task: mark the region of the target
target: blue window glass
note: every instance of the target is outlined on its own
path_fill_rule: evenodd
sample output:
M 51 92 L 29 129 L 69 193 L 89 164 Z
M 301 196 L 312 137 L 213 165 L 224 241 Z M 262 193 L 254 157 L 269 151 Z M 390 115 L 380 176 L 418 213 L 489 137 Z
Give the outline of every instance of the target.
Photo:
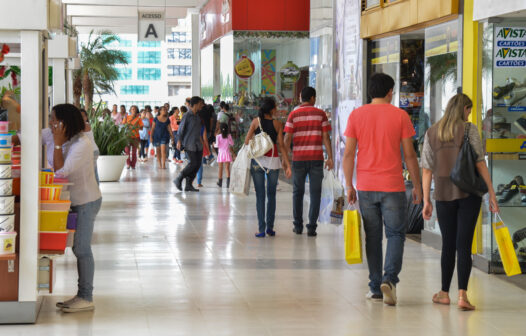
M 138 54 L 138 63 L 141 64 L 160 64 L 161 62 L 161 52 L 159 51 L 139 51 Z
M 169 48 L 168 51 L 168 58 L 171 59 L 191 59 L 192 57 L 192 50 L 189 48 Z
M 191 42 L 191 39 L 189 35 L 188 36 L 186 32 L 172 32 L 167 41 L 173 43 L 182 43 Z
M 120 93 L 124 95 L 141 94 L 149 94 L 149 86 L 145 85 L 124 85 L 126 86 L 121 86 L 120 91 Z
M 132 47 L 132 41 L 130 40 L 120 40 L 119 42 L 119 46 L 122 47 Z
M 139 68 L 137 72 L 137 79 L 140 80 L 160 80 L 161 78 L 161 69 L 159 68 Z
M 189 65 L 168 65 L 168 76 L 191 76 L 191 66 Z
M 119 74 L 118 80 L 131 80 L 132 78 L 132 69 L 126 68 L 116 68 L 116 69 Z
M 127 60 L 128 64 L 131 63 L 132 59 L 132 53 L 129 51 L 122 51 L 122 52 Z
M 138 47 L 149 48 L 160 48 L 161 46 L 161 42 L 159 41 L 139 41 L 138 43 Z
M 168 59 L 175 59 L 175 49 L 173 48 L 168 48 L 167 51 L 167 55 Z

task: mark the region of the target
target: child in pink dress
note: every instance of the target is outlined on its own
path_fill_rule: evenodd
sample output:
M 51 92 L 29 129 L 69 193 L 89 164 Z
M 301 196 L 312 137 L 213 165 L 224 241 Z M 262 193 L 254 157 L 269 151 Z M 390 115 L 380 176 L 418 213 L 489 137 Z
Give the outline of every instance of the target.
M 223 163 L 225 164 L 227 177 L 226 183 L 226 187 L 229 188 L 230 180 L 230 164 L 233 160 L 234 153 L 232 147 L 234 143 L 230 134 L 229 133 L 229 128 L 227 124 L 221 122 L 219 132 L 216 137 L 215 147 L 218 148 L 218 153 L 217 160 L 219 168 L 218 180 L 217 184 L 220 188 L 222 187 L 223 173 Z

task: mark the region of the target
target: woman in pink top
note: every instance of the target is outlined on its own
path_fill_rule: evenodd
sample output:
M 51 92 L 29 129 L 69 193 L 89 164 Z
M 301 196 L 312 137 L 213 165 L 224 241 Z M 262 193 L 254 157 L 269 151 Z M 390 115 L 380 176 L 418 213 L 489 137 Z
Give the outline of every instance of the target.
M 227 178 L 226 187 L 229 188 L 230 178 L 230 164 L 233 160 L 234 153 L 232 147 L 234 143 L 230 134 L 229 133 L 229 128 L 227 124 L 221 122 L 220 127 L 220 131 L 217 135 L 215 145 L 216 148 L 218 148 L 218 153 L 217 160 L 219 167 L 218 181 L 217 185 L 222 188 L 223 172 L 223 163 L 225 163 L 226 169 Z

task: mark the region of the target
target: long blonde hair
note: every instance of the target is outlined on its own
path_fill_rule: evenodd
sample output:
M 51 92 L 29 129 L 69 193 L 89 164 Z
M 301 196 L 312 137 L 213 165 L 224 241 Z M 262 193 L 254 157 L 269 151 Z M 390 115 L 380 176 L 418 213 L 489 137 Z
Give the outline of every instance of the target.
M 438 137 L 441 142 L 448 142 L 453 140 L 455 136 L 455 131 L 458 124 L 466 122 L 464 114 L 465 108 L 470 108 L 473 106 L 472 101 L 467 95 L 460 93 L 450 99 L 448 103 L 443 117 L 438 122 Z

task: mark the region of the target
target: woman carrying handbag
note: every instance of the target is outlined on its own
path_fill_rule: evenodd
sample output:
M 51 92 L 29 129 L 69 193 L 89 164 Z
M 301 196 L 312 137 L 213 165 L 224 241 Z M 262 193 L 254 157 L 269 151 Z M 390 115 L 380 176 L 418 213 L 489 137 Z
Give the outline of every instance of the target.
M 283 128 L 282 123 L 272 118 L 277 111 L 276 103 L 273 97 L 265 97 L 261 106 L 258 117 L 253 120 L 249 130 L 245 139 L 245 145 L 252 147 L 251 154 L 253 158 L 251 162 L 250 169 L 255 188 L 257 205 L 258 227 L 258 233 L 254 234 L 258 238 L 263 238 L 267 234 L 270 236 L 275 236 L 274 225 L 276 202 L 276 190 L 279 174 L 279 169 L 283 167 L 286 177 L 290 179 L 291 173 L 291 169 L 289 159 L 284 148 L 283 135 Z M 259 146 L 254 146 L 254 135 L 269 136 L 273 144 L 268 152 L 260 157 L 255 152 Z M 278 154 L 278 150 L 282 155 L 281 160 Z M 267 184 L 266 192 L 265 190 L 265 180 Z M 265 202 L 265 193 L 267 197 L 267 202 Z M 265 203 L 267 203 L 266 213 L 265 211 Z
M 490 210 L 495 213 L 499 212 L 498 204 L 484 157 L 484 153 L 477 127 L 467 121 L 472 109 L 472 101 L 467 95 L 459 93 L 449 100 L 443 118 L 426 132 L 422 156 L 424 205 L 423 212 L 424 219 L 429 220 L 432 216 L 433 208 L 430 197 L 431 182 L 432 176 L 435 182 L 434 197 L 436 204 L 436 210 L 442 238 L 441 270 L 442 274 L 442 289 L 431 298 L 434 303 L 450 305 L 449 290 L 455 266 L 455 254 L 457 257 L 457 265 L 459 296 L 457 304 L 460 310 L 474 310 L 475 308 L 467 298 L 467 288 L 472 266 L 471 249 L 475 228 L 480 211 L 483 193 L 489 192 L 489 200 Z M 469 185 L 458 183 L 459 172 L 472 179 L 473 184 Z M 472 161 L 472 171 L 465 171 L 468 161 Z

